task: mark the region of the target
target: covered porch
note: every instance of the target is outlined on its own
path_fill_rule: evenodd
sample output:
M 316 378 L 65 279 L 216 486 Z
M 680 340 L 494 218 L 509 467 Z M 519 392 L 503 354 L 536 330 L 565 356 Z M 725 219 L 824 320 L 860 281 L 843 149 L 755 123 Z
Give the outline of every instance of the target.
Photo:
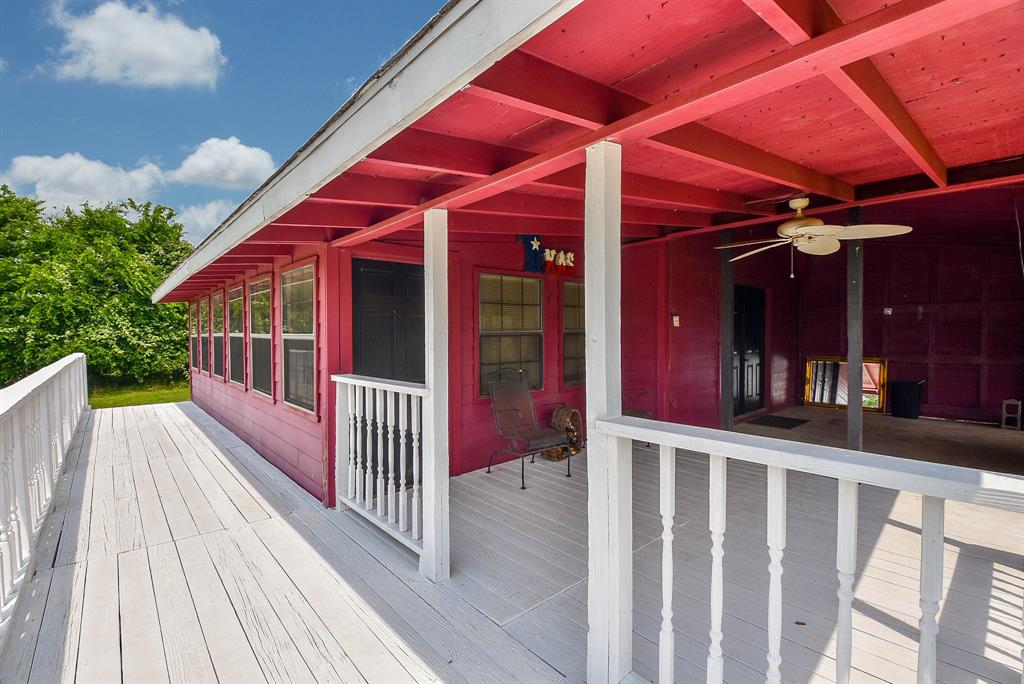
M 561 465 L 541 460 L 527 466 L 530 488 L 522 492 L 513 463 L 452 479 L 450 493 L 452 560 L 450 580 L 434 585 L 418 573 L 416 557 L 351 510 L 328 511 L 197 406 L 187 403 L 89 411 L 74 433 L 19 601 L 7 623 L 0 672 L 3 681 L 385 681 L 582 681 L 586 679 L 589 463 L 581 457 L 568 479 Z M 947 507 L 936 678 L 940 682 L 1019 682 L 1024 565 L 1020 538 L 1006 533 L 1024 525 L 1024 515 L 951 502 Z M 852 585 L 852 682 L 912 682 L 918 659 L 920 501 L 918 496 L 865 485 L 859 493 L 858 561 Z M 785 682 L 835 682 L 838 601 L 831 558 L 836 545 L 836 482 L 816 475 L 793 473 L 789 480 L 787 570 L 782 596 L 781 649 Z M 766 471 L 763 466 L 730 460 L 723 613 L 724 681 L 762 682 L 768 641 L 768 555 L 763 541 Z M 708 456 L 679 450 L 674 457 L 676 514 L 673 524 L 672 597 L 675 680 L 704 680 L 709 640 L 711 572 Z M 657 680 L 661 623 L 663 523 L 659 506 L 660 454 L 638 442 L 633 449 L 631 568 L 633 581 L 632 670 L 644 679 Z

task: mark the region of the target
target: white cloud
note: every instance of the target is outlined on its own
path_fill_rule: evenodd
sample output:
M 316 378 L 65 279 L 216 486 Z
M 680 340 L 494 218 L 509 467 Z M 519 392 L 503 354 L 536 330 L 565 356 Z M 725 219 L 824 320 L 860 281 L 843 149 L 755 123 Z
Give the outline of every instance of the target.
M 134 169 L 126 170 L 118 166 L 111 166 L 99 161 L 89 159 L 78 153 L 66 153 L 59 157 L 26 155 L 14 157 L 8 170 L 0 177 L 0 181 L 17 189 L 31 187 L 30 192 L 38 199 L 45 201 L 51 209 L 62 209 L 66 207 L 76 207 L 86 202 L 98 205 L 130 198 L 145 200 L 162 181 L 162 172 L 154 163 L 141 163 Z
M 0 58 L 0 73 L 6 71 L 8 64 L 7 60 L 3 58 Z
M 185 228 L 186 237 L 194 243 L 198 243 L 223 221 L 234 208 L 236 204 L 230 200 L 218 199 L 205 204 L 185 206 L 175 217 Z
M 178 169 L 169 173 L 168 177 L 177 182 L 196 185 L 203 185 L 231 189 L 250 189 L 256 187 L 274 171 L 274 164 L 270 154 L 261 148 L 247 146 L 241 143 L 238 138 L 232 136 L 226 139 L 210 138 L 203 142 L 186 158 Z
M 95 7 L 91 13 L 77 15 L 67 12 L 61 2 L 55 3 L 52 13 L 53 23 L 65 32 L 60 61 L 56 65 L 57 78 L 146 87 L 203 87 L 214 89 L 223 68 L 227 61 L 222 52 L 219 38 L 205 27 L 191 28 L 174 14 L 161 14 L 157 8 L 148 4 L 132 7 L 118 0 L 110 0 Z

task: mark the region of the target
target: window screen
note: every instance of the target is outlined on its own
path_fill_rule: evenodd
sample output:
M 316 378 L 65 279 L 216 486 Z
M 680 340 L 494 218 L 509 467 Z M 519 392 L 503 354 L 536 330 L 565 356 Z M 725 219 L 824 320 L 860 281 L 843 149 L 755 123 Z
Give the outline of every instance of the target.
M 563 286 L 562 316 L 563 320 L 563 382 L 567 384 L 579 384 L 585 381 L 585 321 L 584 290 L 583 283 L 568 281 L 564 281 Z
M 480 388 L 482 395 L 487 393 L 490 379 L 502 368 L 524 369 L 534 390 L 543 386 L 543 344 L 541 299 L 542 281 L 536 278 L 490 274 L 479 274 Z
M 222 292 L 213 296 L 211 309 L 212 319 L 213 359 L 213 375 L 223 378 L 224 374 L 224 300 L 224 296 Z
M 228 291 L 228 316 L 229 352 L 228 359 L 230 380 L 244 385 L 244 305 L 242 287 Z
M 273 362 L 271 338 L 271 315 L 270 280 L 265 280 L 252 283 L 249 287 L 250 376 L 252 389 L 272 397 Z
M 198 321 L 198 303 L 194 302 L 189 306 L 190 316 L 190 330 L 191 352 L 191 363 L 192 367 L 198 369 L 200 361 Z
M 314 293 L 314 268 L 312 264 L 281 274 L 281 294 L 282 320 L 284 401 L 309 410 L 314 411 L 315 385 Z
M 200 347 L 200 366 L 202 371 L 209 371 L 209 299 L 204 299 L 200 302 L 199 315 Z

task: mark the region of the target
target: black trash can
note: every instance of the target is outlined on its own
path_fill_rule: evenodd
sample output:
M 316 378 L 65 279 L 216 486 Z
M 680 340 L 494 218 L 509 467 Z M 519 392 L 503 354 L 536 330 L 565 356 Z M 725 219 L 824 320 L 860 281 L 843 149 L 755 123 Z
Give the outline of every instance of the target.
M 891 386 L 891 415 L 895 417 L 917 419 L 920 414 L 920 399 L 922 382 L 906 381 L 892 381 Z

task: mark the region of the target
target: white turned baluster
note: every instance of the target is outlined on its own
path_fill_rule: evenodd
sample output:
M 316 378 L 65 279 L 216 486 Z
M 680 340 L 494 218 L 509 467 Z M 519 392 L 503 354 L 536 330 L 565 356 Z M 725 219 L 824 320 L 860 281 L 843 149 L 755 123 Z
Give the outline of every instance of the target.
M 356 398 L 356 387 L 352 385 L 345 385 L 348 403 L 346 412 L 347 426 L 349 436 L 348 445 L 348 455 L 349 459 L 347 483 L 347 499 L 354 500 L 356 493 L 356 484 L 357 472 L 356 455 L 357 425 L 357 416 L 355 404 Z M 337 386 L 340 397 L 342 389 L 340 382 Z M 340 430 L 342 426 L 336 425 L 336 430 Z
M 399 392 L 386 392 L 387 400 L 387 425 L 388 429 L 387 442 L 389 455 L 388 460 L 389 468 L 388 511 L 388 519 L 390 523 L 396 523 L 398 514 L 396 497 L 397 493 L 396 489 L 397 451 L 394 437 L 396 433 L 395 408 L 396 401 L 401 400 L 402 396 Z
M 673 616 L 672 604 L 673 594 L 673 526 L 675 510 L 676 469 L 673 446 L 660 445 L 660 509 L 662 520 L 662 612 L 662 619 L 659 637 L 659 683 L 670 684 L 674 681 L 674 636 L 672 620 Z
M 355 396 L 355 416 L 354 420 L 355 430 L 354 440 L 356 453 L 356 468 L 355 483 L 356 487 L 355 502 L 359 503 L 364 500 L 365 482 L 365 454 L 363 446 L 364 440 L 363 414 L 364 400 L 364 388 L 360 386 L 354 386 Z
M 375 391 L 376 407 L 377 434 L 376 471 L 377 475 L 376 492 L 376 512 L 378 516 L 385 516 L 385 478 L 384 469 L 386 462 L 385 439 L 386 435 L 384 390 L 378 389 Z
M 412 451 L 413 471 L 412 516 L 412 538 L 418 540 L 421 536 L 421 508 L 420 485 L 421 462 L 420 433 L 420 411 L 422 403 L 421 397 L 418 396 L 414 398 L 411 410 Z
M 366 430 L 365 449 L 366 464 L 364 478 L 365 482 L 364 497 L 364 506 L 366 510 L 373 510 L 373 490 L 374 486 L 373 469 L 373 436 L 375 412 L 374 407 L 374 390 L 366 387 L 365 395 Z
M 937 665 L 937 636 L 939 625 L 937 620 L 943 587 L 944 537 L 944 499 L 925 495 L 922 500 L 920 601 L 921 615 L 919 624 L 920 637 L 917 680 L 919 684 L 932 684 L 936 681 Z
M 767 536 L 770 560 L 769 569 L 768 644 L 768 651 L 767 655 L 768 667 L 766 678 L 767 684 L 781 684 L 781 676 L 782 586 L 783 567 L 782 562 L 786 540 L 786 469 L 769 465 L 768 470 Z
M 403 394 L 399 396 L 399 406 L 400 474 L 401 480 L 400 484 L 399 513 L 399 531 L 404 532 L 408 531 L 409 527 L 407 472 L 407 459 L 408 419 L 408 403 L 410 399 L 416 400 Z
M 849 684 L 850 680 L 852 653 L 852 604 L 854 596 L 853 588 L 856 569 L 858 507 L 858 483 L 850 480 L 838 480 L 837 552 L 837 559 L 836 563 L 839 587 L 837 591 L 839 602 L 837 619 L 836 642 L 836 684 Z
M 15 437 L 15 430 L 13 422 L 9 418 L 0 428 L 0 458 L 3 462 L 0 466 L 0 556 L 0 572 L 2 572 L 2 585 L 0 585 L 0 602 L 5 603 L 14 594 L 14 582 L 16 570 L 12 540 L 9 511 L 13 500 L 10 473 L 9 460 L 13 454 L 13 446 L 12 441 Z
M 722 629 L 723 603 L 723 564 L 724 550 L 723 545 L 726 528 L 726 487 L 727 459 L 723 456 L 710 454 L 709 523 L 712 544 L 711 551 L 712 558 L 710 607 L 711 619 L 709 655 L 707 661 L 707 684 L 722 684 L 724 676 L 724 663 L 722 645 L 723 634 Z

